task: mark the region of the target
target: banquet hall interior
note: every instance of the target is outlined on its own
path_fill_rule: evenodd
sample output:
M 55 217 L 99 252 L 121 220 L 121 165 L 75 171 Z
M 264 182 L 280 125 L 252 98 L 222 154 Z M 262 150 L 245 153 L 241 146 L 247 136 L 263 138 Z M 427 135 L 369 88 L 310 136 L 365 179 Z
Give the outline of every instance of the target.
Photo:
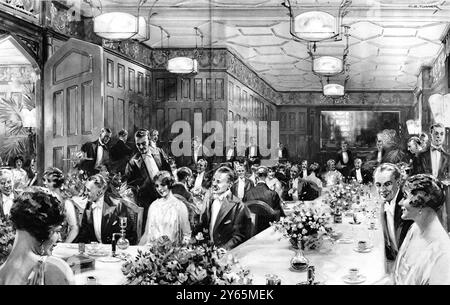
M 255 275 L 253 283 L 296 283 L 309 274 L 288 271 L 277 278 L 278 257 L 285 257 L 287 266 L 294 252 L 266 246 L 277 241 L 269 227 L 284 230 L 283 218 L 298 212 L 295 202 L 308 203 L 318 199 L 331 206 L 331 220 L 340 228 L 322 252 L 305 254 L 297 250 L 296 259 L 314 262 L 317 281 L 341 284 L 380 283 L 386 272 L 404 268 L 395 257 L 408 251 L 396 241 L 393 259 L 385 259 L 390 245 L 384 245 L 386 237 L 409 221 L 416 223 L 402 231 L 400 240 L 415 240 L 422 214 L 438 218 L 446 235 L 450 228 L 450 195 L 447 189 L 450 184 L 450 107 L 450 1 L 417 0 L 13 0 L 0 0 L 0 181 L 3 169 L 12 172 L 15 201 L 30 186 L 48 186 L 49 177 L 57 173 L 72 184 L 58 191 L 61 199 L 73 194 L 71 209 L 64 208 L 69 230 L 62 240 L 70 253 L 77 254 L 78 245 L 93 242 L 86 236 L 93 235 L 95 247 L 129 241 L 132 250 L 155 237 L 150 223 L 165 211 L 156 201 L 166 198 L 159 189 L 143 193 L 147 183 L 166 186 L 170 179 L 181 185 L 185 175 L 193 178 L 185 187 L 194 199 L 186 203 L 191 228 L 180 230 L 194 237 L 195 227 L 213 212 L 206 201 L 209 189 L 220 188 L 221 167 L 230 165 L 236 180 L 229 190 L 243 204 L 242 211 L 219 212 L 218 219 L 233 222 L 249 214 L 249 235 L 240 232 L 244 225 L 210 236 L 217 242 L 227 234 L 233 236 L 222 245 L 243 260 Z M 388 205 L 391 199 L 382 197 L 389 187 L 378 181 L 387 162 L 405 178 L 396 194 L 406 197 L 414 193 L 415 174 L 433 177 L 427 185 L 440 185 L 443 208 L 431 208 L 423 202 L 419 213 L 409 211 L 411 203 L 396 205 L 395 223 L 373 216 L 379 227 L 376 231 L 366 209 L 357 210 L 365 219 L 360 227 L 340 223 L 339 214 L 359 225 L 356 209 L 349 214 L 346 204 L 336 211 L 332 196 L 346 192 L 358 192 L 358 198 L 342 199 L 359 205 L 380 198 Z M 106 191 L 114 200 L 127 202 L 116 215 L 131 215 L 123 227 L 108 227 L 102 222 L 102 234 L 84 227 L 90 220 L 90 180 L 97 186 L 104 182 Z M 263 176 L 277 199 L 263 206 L 266 216 L 258 216 L 259 210 L 249 205 L 262 192 L 247 190 L 247 184 L 258 188 Z M 102 277 L 93 270 L 75 272 L 75 283 L 85 282 L 89 271 L 99 283 L 116 284 L 124 280 L 117 265 L 110 276 Z M 157 156 L 148 166 L 139 142 L 147 136 Z M 334 268 L 346 254 L 357 264 Z M 0 219 L 14 211 L 3 198 Z M 438 162 L 430 150 L 440 136 Z M 354 266 L 362 273 L 354 277 L 345 273 Z M 5 268 L 0 267 L 0 284 L 5 283 Z M 398 274 L 393 281 L 414 283 Z M 360 244 L 367 239 L 372 245 L 370 252 Z M 148 175 L 144 182 L 136 180 L 145 170 Z M 326 250 L 335 253 L 321 260 Z M 242 187 L 237 177 L 242 167 Z M 449 284 L 450 276 L 438 280 Z M 341 193 L 332 187 L 345 186 Z M 132 188 L 125 196 L 124 185 Z M 353 236 L 335 241 L 347 233 Z M 444 130 L 442 135 L 433 134 L 438 129 Z M 390 208 L 378 204 L 377 210 Z M 203 153 L 198 156 L 198 142 Z M 114 234 L 123 235 L 117 242 Z

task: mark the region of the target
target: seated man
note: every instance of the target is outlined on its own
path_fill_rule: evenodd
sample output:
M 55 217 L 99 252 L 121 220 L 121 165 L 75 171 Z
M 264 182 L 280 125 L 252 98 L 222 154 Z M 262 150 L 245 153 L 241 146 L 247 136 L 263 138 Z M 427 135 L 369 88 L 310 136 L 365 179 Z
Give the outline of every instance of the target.
M 186 206 L 188 210 L 191 227 L 198 222 L 200 214 L 200 208 L 194 203 L 194 199 L 192 194 L 189 190 L 191 186 L 193 177 L 192 170 L 188 167 L 182 167 L 177 170 L 177 181 L 172 186 L 172 191 L 173 195 L 182 201 Z
M 220 167 L 214 174 L 212 182 L 211 192 L 211 196 L 205 196 L 205 202 L 206 208 L 201 217 L 201 221 L 194 232 L 208 232 L 210 240 L 215 245 L 229 250 L 237 246 L 248 239 L 251 234 L 251 225 L 252 227 L 250 212 L 243 202 L 231 193 L 230 188 L 235 179 L 233 170 L 226 167 Z
M 235 171 L 238 175 L 238 179 L 234 182 L 231 188 L 231 191 L 233 195 L 238 197 L 240 199 L 244 198 L 244 196 L 248 190 L 255 186 L 254 185 L 252 181 L 245 176 L 246 173 L 244 164 L 242 163 L 237 163 L 236 161 L 235 166 Z
M 243 198 L 244 203 L 251 200 L 258 200 L 262 201 L 266 203 L 273 209 L 279 211 L 281 216 L 284 216 L 284 213 L 281 207 L 280 202 L 280 198 L 277 192 L 272 190 L 267 186 L 266 181 L 269 171 L 267 167 L 263 166 L 258 168 L 256 175 L 257 175 L 256 179 L 257 181 L 256 185 L 249 190 Z
M 96 174 L 89 178 L 85 185 L 85 189 L 88 199 L 83 215 L 79 234 L 76 241 L 84 243 L 97 242 L 109 245 L 112 241 L 113 233 L 119 233 L 121 229 L 120 226 L 120 217 L 127 217 L 126 237 L 132 246 L 137 243 L 136 225 L 131 218 L 126 205 L 119 199 L 114 199 L 104 194 L 107 188 L 107 182 L 103 176 Z
M 363 184 L 367 184 L 371 182 L 372 180 L 371 173 L 366 170 L 362 168 L 362 161 L 359 157 L 354 160 L 354 168 L 350 171 L 349 176 L 350 183 L 353 179 L 356 181 Z
M 3 219 L 9 217 L 11 208 L 13 204 L 15 198 L 15 194 L 13 190 L 13 175 L 10 169 L 0 169 L 0 219 Z

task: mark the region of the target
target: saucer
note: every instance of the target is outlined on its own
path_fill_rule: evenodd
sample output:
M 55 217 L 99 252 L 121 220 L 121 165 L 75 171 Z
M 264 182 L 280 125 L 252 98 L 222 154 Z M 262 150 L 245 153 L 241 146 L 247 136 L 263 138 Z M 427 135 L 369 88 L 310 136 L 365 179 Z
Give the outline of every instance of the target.
M 366 282 L 366 276 L 359 274 L 358 276 L 354 278 L 350 277 L 350 275 L 346 275 L 342 277 L 342 278 L 345 283 L 352 284 L 359 284 L 364 282 L 365 280 Z
M 358 222 L 350 221 L 349 224 L 358 225 L 362 223 L 360 222 Z
M 361 253 L 367 253 L 372 251 L 372 247 L 367 247 L 366 249 L 362 250 L 356 247 L 355 246 L 354 251 Z

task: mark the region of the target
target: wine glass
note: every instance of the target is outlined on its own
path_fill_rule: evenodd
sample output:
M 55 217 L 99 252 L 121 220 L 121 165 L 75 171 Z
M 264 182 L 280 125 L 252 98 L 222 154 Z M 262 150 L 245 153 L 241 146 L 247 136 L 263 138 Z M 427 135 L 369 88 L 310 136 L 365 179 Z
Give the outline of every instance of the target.
M 127 217 L 119 217 L 121 230 L 121 237 L 117 240 L 116 247 L 122 250 L 126 250 L 129 246 L 130 245 L 129 240 L 125 238 L 125 230 L 127 226 Z

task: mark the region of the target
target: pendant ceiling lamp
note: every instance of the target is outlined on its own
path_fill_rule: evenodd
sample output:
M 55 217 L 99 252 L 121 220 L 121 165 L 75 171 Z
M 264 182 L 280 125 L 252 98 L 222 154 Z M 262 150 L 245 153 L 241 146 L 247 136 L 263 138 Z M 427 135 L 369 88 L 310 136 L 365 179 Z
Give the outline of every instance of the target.
M 202 48 L 203 50 L 203 35 L 197 27 L 194 28 L 196 35 L 196 45 L 193 58 L 182 56 L 175 57 L 168 60 L 167 65 L 167 70 L 172 73 L 179 74 L 194 74 L 198 73 L 198 62 L 197 58 L 199 57 L 199 52 L 197 44 L 197 37 L 200 36 L 201 40 Z
M 326 76 L 331 76 L 339 74 L 343 72 L 344 68 L 344 64 L 343 59 L 331 56 L 320 56 L 313 59 L 313 68 L 312 68 L 314 73 L 319 74 Z
M 323 86 L 323 93 L 325 96 L 332 97 L 339 97 L 344 96 L 345 92 L 345 89 L 342 85 L 334 83 L 330 83 Z
M 342 39 L 341 30 L 342 20 L 348 12 L 348 8 L 351 4 L 351 0 L 342 0 L 335 16 L 327 12 L 316 10 L 312 11 L 294 12 L 300 9 L 291 5 L 291 0 L 283 0 L 285 1 L 281 4 L 288 9 L 290 20 L 290 33 L 295 40 L 302 42 L 307 42 L 338 41 Z
M 150 34 L 149 23 L 151 16 L 156 15 L 151 13 L 154 6 L 158 0 L 156 0 L 150 10 L 147 18 L 140 16 L 141 8 L 148 0 L 140 0 L 137 4 L 137 15 L 130 14 L 130 13 L 114 11 L 115 12 L 103 12 L 101 1 L 99 6 L 101 13 L 93 18 L 94 25 L 93 28 L 94 32 L 99 36 L 104 39 L 112 41 L 136 40 L 142 42 L 150 39 Z M 87 0 L 91 5 L 93 8 L 92 0 Z

